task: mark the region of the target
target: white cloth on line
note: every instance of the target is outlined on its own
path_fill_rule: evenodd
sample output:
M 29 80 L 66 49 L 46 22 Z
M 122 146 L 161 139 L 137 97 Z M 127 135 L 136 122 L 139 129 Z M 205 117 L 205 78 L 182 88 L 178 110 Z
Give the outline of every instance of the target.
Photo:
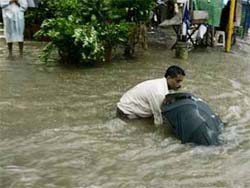
M 2 9 L 3 20 L 4 24 L 4 34 L 7 42 L 22 42 L 24 37 L 23 36 L 25 24 L 24 26 L 24 13 L 28 7 L 27 0 L 18 0 L 19 6 L 17 4 L 13 3 L 10 4 L 10 0 L 0 0 L 0 5 Z
M 28 6 L 29 7 L 36 7 L 36 5 L 34 1 L 35 0 L 27 0 Z

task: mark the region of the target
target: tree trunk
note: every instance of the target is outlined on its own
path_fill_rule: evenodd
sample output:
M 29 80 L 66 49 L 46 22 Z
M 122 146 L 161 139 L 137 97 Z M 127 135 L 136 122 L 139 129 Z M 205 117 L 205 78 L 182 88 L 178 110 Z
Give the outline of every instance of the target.
M 105 62 L 110 63 L 112 60 L 112 47 L 105 47 Z

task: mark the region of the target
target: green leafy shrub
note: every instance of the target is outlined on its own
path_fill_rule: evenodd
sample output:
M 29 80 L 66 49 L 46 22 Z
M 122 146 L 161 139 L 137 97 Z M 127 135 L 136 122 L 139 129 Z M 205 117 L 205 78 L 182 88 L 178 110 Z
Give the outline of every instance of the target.
M 147 49 L 147 29 L 146 25 L 148 22 L 150 18 L 150 13 L 154 5 L 154 1 L 152 0 L 111 0 L 111 4 L 114 14 L 120 15 L 119 16 L 119 20 L 124 21 L 132 23 L 130 28 L 127 42 L 125 46 L 125 50 L 124 52 L 125 56 L 130 57 L 134 55 L 136 45 L 139 44 L 143 49 Z
M 106 62 L 111 62 L 112 54 L 112 50 L 116 48 L 118 45 L 124 46 L 127 44 L 128 40 L 128 36 L 130 24 L 126 23 L 121 23 L 117 24 L 113 23 L 109 23 L 111 24 L 99 25 L 97 28 L 97 32 L 98 30 L 100 40 L 101 40 L 105 50 L 105 58 Z
M 149 21 L 150 13 L 151 9 L 152 10 L 154 3 L 154 1 L 152 0 L 111 0 L 111 4 L 112 8 L 117 15 L 119 15 L 121 20 L 125 20 L 128 22 L 133 22 L 138 24 L 140 23 L 144 23 Z
M 44 13 L 48 18 L 43 22 L 41 29 L 36 36 L 48 38 L 51 40 L 44 50 L 43 58 L 46 62 L 54 48 L 56 48 L 63 63 L 90 63 L 104 61 L 102 60 L 110 61 L 111 59 L 107 57 L 107 51 L 111 57 L 113 49 L 120 45 L 130 49 L 129 52 L 134 50 L 134 46 L 138 43 L 138 39 L 142 38 L 140 34 L 145 32 L 141 29 L 141 25 L 147 21 L 149 17 L 149 13 L 153 0 L 70 0 L 42 0 L 41 2 Z
M 84 62 L 88 63 L 91 62 L 104 61 L 103 52 L 104 52 L 104 48 L 101 42 L 98 37 L 98 33 L 93 26 L 89 25 L 85 25 L 76 29 L 73 36 L 75 40 L 75 44 L 79 47 L 80 47 L 81 56 L 81 60 Z
M 48 19 L 42 24 L 41 29 L 36 35 L 38 37 L 49 37 L 51 41 L 48 44 L 44 50 L 44 54 L 43 57 L 44 61 L 47 61 L 54 47 L 57 49 L 62 62 L 65 63 L 77 64 L 78 63 L 90 63 L 104 60 L 103 59 L 103 47 L 101 43 L 98 38 L 97 33 L 93 26 L 89 25 L 82 26 L 84 25 L 79 24 L 79 20 L 71 16 L 67 18 L 62 18 Z

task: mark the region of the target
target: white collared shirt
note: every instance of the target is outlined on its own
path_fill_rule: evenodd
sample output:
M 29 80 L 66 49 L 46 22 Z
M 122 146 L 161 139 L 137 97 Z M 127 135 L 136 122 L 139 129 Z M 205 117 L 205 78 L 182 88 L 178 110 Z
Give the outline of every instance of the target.
M 169 93 L 166 77 L 158 79 L 144 81 L 144 82 L 140 83 L 131 89 L 126 92 L 121 98 L 119 102 L 117 103 L 117 107 L 121 110 L 126 114 L 132 119 L 138 117 L 149 117 L 153 115 L 155 124 L 158 125 L 163 123 L 161 112 L 161 106 L 165 97 L 165 95 Z

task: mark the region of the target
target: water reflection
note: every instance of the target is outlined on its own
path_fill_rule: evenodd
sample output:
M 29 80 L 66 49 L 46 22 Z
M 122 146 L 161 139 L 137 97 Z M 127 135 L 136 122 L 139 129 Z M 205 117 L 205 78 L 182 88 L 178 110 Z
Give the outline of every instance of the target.
M 162 49 L 152 49 L 144 53 L 142 57 L 128 63 L 124 60 L 117 60 L 114 64 L 91 69 L 84 69 L 64 68 L 59 66 L 47 67 L 39 64 L 38 56 L 40 44 L 26 43 L 26 51 L 23 60 L 8 61 L 4 56 L 5 49 L 1 45 L 0 54 L 0 188 L 13 187 L 18 188 L 37 187 L 70 188 L 74 187 L 95 188 L 108 188 L 112 187 L 129 188 L 203 187 L 250 187 L 250 180 L 248 176 L 250 163 L 249 131 L 250 83 L 250 72 L 249 55 L 242 56 L 241 52 L 228 54 L 212 49 L 191 53 L 188 61 L 173 59 L 173 52 Z M 187 78 L 184 82 L 183 91 L 193 92 L 209 103 L 212 109 L 218 113 L 227 124 L 223 136 L 225 143 L 218 147 L 194 147 L 190 145 L 183 145 L 170 134 L 169 130 L 159 127 L 155 127 L 151 120 L 127 122 L 115 118 L 115 106 L 120 97 L 127 89 L 143 80 L 160 77 L 164 74 L 165 68 L 173 64 L 177 64 L 183 67 L 187 72 Z

